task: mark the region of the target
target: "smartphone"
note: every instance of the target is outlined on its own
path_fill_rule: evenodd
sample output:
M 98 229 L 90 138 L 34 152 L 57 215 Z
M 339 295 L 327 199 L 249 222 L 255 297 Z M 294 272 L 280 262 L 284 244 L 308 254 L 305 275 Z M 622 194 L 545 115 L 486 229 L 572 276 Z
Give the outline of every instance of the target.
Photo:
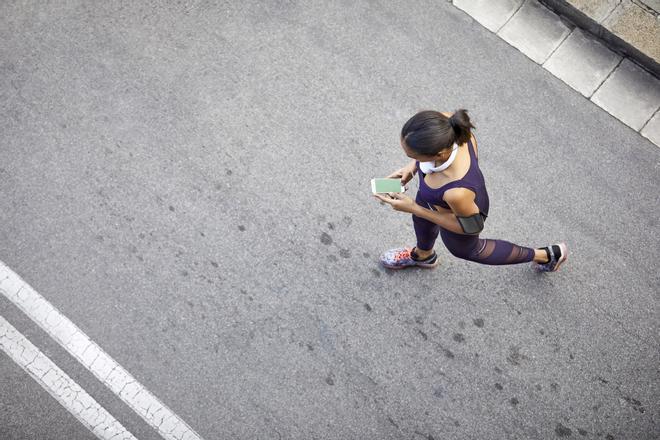
M 384 193 L 401 193 L 406 191 L 405 187 L 401 183 L 401 179 L 375 178 L 371 180 L 371 186 L 373 194 Z

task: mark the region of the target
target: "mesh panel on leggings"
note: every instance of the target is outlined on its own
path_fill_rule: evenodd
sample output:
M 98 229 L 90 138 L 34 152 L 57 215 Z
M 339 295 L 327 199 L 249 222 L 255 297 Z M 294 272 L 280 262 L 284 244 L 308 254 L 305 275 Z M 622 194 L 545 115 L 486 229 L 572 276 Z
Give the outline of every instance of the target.
M 528 262 L 533 260 L 534 250 L 530 248 L 519 246 L 504 240 L 488 239 L 480 239 L 478 245 L 477 252 L 473 257 L 468 259 L 485 264 L 498 265 L 516 264 Z
M 506 260 L 506 264 L 510 264 L 519 262 L 523 261 L 527 261 L 528 253 L 528 248 L 524 248 L 513 244 L 510 254 Z
M 482 260 L 487 258 L 491 256 L 495 249 L 496 244 L 495 240 L 485 239 L 480 239 L 479 248 L 480 249 L 477 254 L 477 259 Z

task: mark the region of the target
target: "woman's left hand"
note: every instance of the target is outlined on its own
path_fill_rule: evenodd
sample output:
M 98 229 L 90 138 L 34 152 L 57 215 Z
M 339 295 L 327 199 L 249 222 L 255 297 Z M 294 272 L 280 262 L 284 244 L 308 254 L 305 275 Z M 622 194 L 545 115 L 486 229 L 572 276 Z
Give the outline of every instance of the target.
M 375 197 L 388 204 L 392 206 L 394 210 L 408 213 L 412 213 L 416 203 L 413 199 L 401 193 L 387 193 L 387 196 L 379 194 L 374 194 L 374 198 Z

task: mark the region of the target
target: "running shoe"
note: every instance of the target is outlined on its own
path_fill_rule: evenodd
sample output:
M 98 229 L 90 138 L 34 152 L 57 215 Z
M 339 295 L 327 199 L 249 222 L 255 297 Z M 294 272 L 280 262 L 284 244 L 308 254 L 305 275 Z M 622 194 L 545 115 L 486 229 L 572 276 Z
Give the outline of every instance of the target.
M 399 248 L 388 250 L 380 256 L 380 261 L 383 266 L 390 269 L 403 269 L 409 267 L 433 268 L 439 264 L 439 259 L 435 251 L 434 251 L 432 255 L 423 260 L 418 260 L 413 258 L 413 248 Z
M 558 271 L 560 267 L 567 259 L 568 255 L 568 251 L 567 247 L 565 243 L 561 243 L 553 245 L 547 247 L 539 248 L 545 250 L 548 254 L 551 260 L 547 263 L 540 263 L 532 262 L 533 269 L 539 272 L 551 272 Z

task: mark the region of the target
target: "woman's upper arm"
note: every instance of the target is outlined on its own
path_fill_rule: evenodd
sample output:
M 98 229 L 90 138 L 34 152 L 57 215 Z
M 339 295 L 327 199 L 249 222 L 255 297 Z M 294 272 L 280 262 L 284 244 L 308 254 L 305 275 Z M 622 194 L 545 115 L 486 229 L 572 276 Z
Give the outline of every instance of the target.
M 443 198 L 451 208 L 455 215 L 466 217 L 479 213 L 481 211 L 475 202 L 476 194 L 471 190 L 461 187 L 459 188 L 454 188 L 446 191 Z

